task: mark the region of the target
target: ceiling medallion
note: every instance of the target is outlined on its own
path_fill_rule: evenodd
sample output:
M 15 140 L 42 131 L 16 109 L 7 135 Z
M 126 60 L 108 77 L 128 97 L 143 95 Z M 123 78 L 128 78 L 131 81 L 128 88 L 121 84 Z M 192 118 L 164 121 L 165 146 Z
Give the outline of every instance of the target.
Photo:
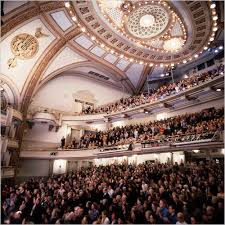
M 129 33 L 137 38 L 142 39 L 153 38 L 157 36 L 164 31 L 165 32 L 170 20 L 169 15 L 169 14 L 165 9 L 158 5 L 154 4 L 155 5 L 146 5 L 142 6 L 131 12 L 125 24 L 126 28 Z
M 164 41 L 174 37 L 174 36 L 179 37 L 183 40 L 183 45 L 187 39 L 185 26 L 177 14 L 174 12 L 166 1 L 140 1 L 142 2 L 134 1 L 125 1 L 119 6 L 115 8 L 109 5 L 102 4 L 103 0 L 99 0 L 99 6 L 104 16 L 112 25 L 114 27 L 127 38 L 131 41 L 135 42 L 138 45 L 153 51 L 164 53 L 170 51 L 170 50 L 164 48 Z
M 12 68 L 16 66 L 17 64 L 16 58 L 23 60 L 30 59 L 34 57 L 38 51 L 39 45 L 37 38 L 40 38 L 44 36 L 49 36 L 43 33 L 41 28 L 37 28 L 35 34 L 35 36 L 25 33 L 20 34 L 14 37 L 11 42 L 11 50 L 14 55 L 14 58 L 10 58 L 8 61 L 8 64 L 9 68 Z
M 116 30 L 130 40 L 136 42 L 136 46 L 141 46 L 147 49 L 149 49 L 152 53 L 155 49 L 156 54 L 160 53 L 167 53 L 171 52 L 171 54 L 176 53 L 182 48 L 186 41 L 187 37 L 185 26 L 182 21 L 179 17 L 172 9 L 166 1 L 146 1 L 136 1 L 138 0 L 122 1 L 118 0 L 116 5 L 114 4 L 112 5 L 108 4 L 114 0 L 95 0 L 98 4 L 103 15 L 106 19 L 112 26 Z M 163 5 L 163 7 L 168 7 L 169 12 L 172 16 L 172 21 L 171 26 L 168 31 L 154 38 L 151 38 L 146 40 L 144 39 L 137 41 L 137 38 L 135 38 L 125 32 L 124 23 L 127 19 L 132 11 L 142 6 L 154 3 Z M 65 6 L 72 19 L 76 24 L 86 35 L 90 37 L 95 44 L 100 46 L 107 51 L 116 56 L 121 56 L 127 60 L 141 64 L 152 66 L 158 66 L 162 67 L 173 66 L 176 64 L 186 63 L 198 57 L 203 53 L 203 50 L 207 51 L 208 47 L 214 39 L 215 33 L 218 30 L 217 23 L 218 18 L 214 3 L 210 0 L 209 0 L 208 4 L 211 11 L 212 21 L 212 27 L 210 27 L 210 35 L 203 46 L 185 59 L 183 57 L 181 60 L 177 59 L 173 61 L 167 63 L 163 62 L 154 62 L 150 60 L 145 60 L 131 56 L 131 57 L 114 48 L 106 43 L 104 43 L 104 47 L 102 47 L 102 39 L 99 39 L 94 32 L 90 29 L 85 29 L 85 25 L 82 20 L 80 20 L 73 6 L 73 2 L 65 2 Z M 153 23 L 153 19 L 148 17 L 144 17 L 144 23 Z M 178 50 L 174 43 L 178 44 L 180 48 Z M 176 35 L 180 33 L 178 32 L 183 32 L 183 38 L 182 35 Z M 107 6 L 101 2 L 108 2 Z M 129 2 L 129 7 L 122 4 L 127 4 Z M 139 21 L 139 25 L 143 24 L 143 23 Z M 172 43 L 172 47 L 167 46 Z M 151 13 L 146 15 L 152 15 Z

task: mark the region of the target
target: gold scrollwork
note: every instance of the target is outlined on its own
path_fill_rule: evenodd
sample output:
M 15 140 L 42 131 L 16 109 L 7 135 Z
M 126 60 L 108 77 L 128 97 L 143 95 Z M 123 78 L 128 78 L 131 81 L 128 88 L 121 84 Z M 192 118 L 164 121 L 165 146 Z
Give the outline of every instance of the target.
M 37 38 L 46 37 L 50 35 L 48 35 L 43 33 L 41 28 L 37 28 L 35 34 L 35 36 L 25 33 L 20 34 L 14 37 L 11 42 L 11 50 L 14 56 L 14 57 L 9 59 L 8 62 L 9 69 L 10 68 L 16 67 L 17 63 L 17 59 L 19 59 L 24 60 L 33 58 L 37 53 L 39 48 L 39 44 Z

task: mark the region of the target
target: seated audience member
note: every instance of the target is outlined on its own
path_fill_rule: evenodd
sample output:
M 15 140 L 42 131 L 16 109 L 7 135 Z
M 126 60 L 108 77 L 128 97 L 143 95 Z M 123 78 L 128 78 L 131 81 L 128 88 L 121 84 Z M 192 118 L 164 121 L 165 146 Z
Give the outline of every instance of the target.
M 203 83 L 213 79 L 218 76 L 224 73 L 224 66 L 222 63 L 218 68 L 201 74 L 194 74 L 190 76 L 175 83 L 168 83 L 156 89 L 151 90 L 150 94 L 146 94 L 142 93 L 142 94 L 120 99 L 120 100 L 108 105 L 98 107 L 95 109 L 90 107 L 90 106 L 84 109 L 82 113 L 85 114 L 105 113 L 107 114 L 119 111 L 122 111 L 126 109 L 133 108 L 137 106 L 156 101 L 178 93 L 189 89 L 195 86 L 200 85 Z
M 32 178 L 18 185 L 10 186 L 2 186 L 2 209 L 1 214 L 3 223 L 14 224 L 26 224 L 30 223 L 41 224 L 122 224 L 128 223 L 165 224 L 188 224 L 203 223 L 224 224 L 224 196 L 220 193 L 224 188 L 224 162 L 205 161 L 207 162 L 179 164 L 159 163 L 146 162 L 138 165 L 133 165 L 123 164 L 84 168 L 79 171 L 57 176 L 52 176 L 48 178 Z
M 110 146 L 131 144 L 137 142 L 141 142 L 144 148 L 148 142 L 149 143 L 154 146 L 159 146 L 160 144 L 169 143 L 180 142 L 193 141 L 203 139 L 208 139 L 212 138 L 216 141 L 220 137 L 220 133 L 224 128 L 224 122 L 223 118 L 224 108 L 217 109 L 213 108 L 209 108 L 196 113 L 180 115 L 170 118 L 162 120 L 150 122 L 147 124 L 129 125 L 121 127 L 116 127 L 112 129 L 105 131 L 97 131 L 93 133 L 83 135 L 80 140 L 79 147 L 82 148 L 87 148 L 91 149 L 101 147 Z M 128 150 L 132 150 L 131 145 Z

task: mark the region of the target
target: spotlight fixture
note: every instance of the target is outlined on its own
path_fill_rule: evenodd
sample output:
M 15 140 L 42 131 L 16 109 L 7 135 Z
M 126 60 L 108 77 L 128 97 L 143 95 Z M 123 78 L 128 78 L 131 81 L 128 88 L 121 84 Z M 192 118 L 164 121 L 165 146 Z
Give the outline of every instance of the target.
M 221 92 L 223 90 L 221 88 L 217 88 L 216 91 L 217 92 Z
M 199 150 L 193 150 L 194 153 L 199 153 L 201 151 Z
M 144 108 L 144 113 L 147 114 L 151 113 L 149 112 L 151 111 L 149 111 L 145 109 Z
M 223 46 L 219 46 L 219 49 L 222 50 L 223 48 Z
M 69 8 L 70 7 L 70 3 L 69 2 L 65 2 L 65 7 Z
M 218 53 L 218 49 L 214 49 L 216 50 L 213 52 Z
M 162 74 L 159 76 L 163 77 L 166 75 Z

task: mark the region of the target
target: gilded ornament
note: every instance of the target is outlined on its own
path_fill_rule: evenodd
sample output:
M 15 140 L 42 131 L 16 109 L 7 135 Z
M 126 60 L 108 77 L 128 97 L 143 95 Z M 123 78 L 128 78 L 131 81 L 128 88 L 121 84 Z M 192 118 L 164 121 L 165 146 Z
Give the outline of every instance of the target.
M 11 42 L 11 50 L 14 55 L 14 57 L 9 59 L 8 62 L 9 69 L 10 68 L 16 67 L 17 63 L 17 59 L 19 59 L 24 60 L 33 58 L 37 53 L 39 48 L 39 43 L 37 39 L 38 38 L 50 36 L 42 32 L 42 28 L 37 28 L 35 34 L 35 36 L 25 33 L 20 34 L 14 37 Z

